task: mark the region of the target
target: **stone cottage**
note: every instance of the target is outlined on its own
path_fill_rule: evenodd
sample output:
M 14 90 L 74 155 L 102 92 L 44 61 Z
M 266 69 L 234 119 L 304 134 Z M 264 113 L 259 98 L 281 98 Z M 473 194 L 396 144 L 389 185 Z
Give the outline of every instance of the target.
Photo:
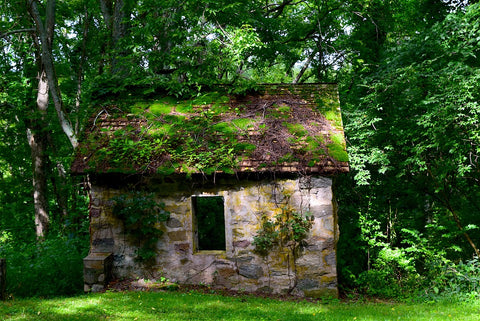
M 103 102 L 90 120 L 72 167 L 73 173 L 90 175 L 90 254 L 84 261 L 85 291 L 99 291 L 113 278 L 146 278 L 152 280 L 168 280 L 182 284 L 201 284 L 249 292 L 286 293 L 312 297 L 337 296 L 336 247 L 338 232 L 336 205 L 331 182 L 335 175 L 349 171 L 337 89 L 335 84 L 261 85 L 245 95 L 229 95 L 218 89 L 189 100 L 181 100 L 158 93 L 147 96 L 133 93 L 127 97 Z

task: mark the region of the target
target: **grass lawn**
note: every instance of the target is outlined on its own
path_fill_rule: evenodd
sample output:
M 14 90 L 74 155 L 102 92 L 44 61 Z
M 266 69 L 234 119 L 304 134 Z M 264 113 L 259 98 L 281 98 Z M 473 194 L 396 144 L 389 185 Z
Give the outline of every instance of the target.
M 246 296 L 228 297 L 212 294 L 206 294 L 192 291 L 187 293 L 175 292 L 113 292 L 101 294 L 92 294 L 66 298 L 40 299 L 23 299 L 0 302 L 0 320 L 146 320 L 274 320 L 297 320 L 301 321 L 318 320 L 467 320 L 480 320 L 480 301 L 464 303 L 418 304 L 360 303 L 348 303 L 336 302 L 322 303 L 283 301 Z

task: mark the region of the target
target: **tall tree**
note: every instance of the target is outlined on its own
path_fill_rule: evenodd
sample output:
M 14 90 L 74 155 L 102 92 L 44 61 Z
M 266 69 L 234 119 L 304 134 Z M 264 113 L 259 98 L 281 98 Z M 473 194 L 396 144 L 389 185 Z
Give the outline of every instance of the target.
M 60 46 L 54 46 L 56 4 L 55 0 L 43 2 L 29 0 L 10 2 L 3 7 L 2 16 L 3 31 L 0 36 L 2 40 L 2 50 L 7 54 L 2 62 L 2 67 L 5 71 L 4 75 L 12 80 L 6 85 L 10 88 L 2 98 L 2 102 L 16 109 L 18 120 L 25 123 L 31 154 L 34 209 L 35 215 L 36 233 L 39 238 L 43 238 L 47 232 L 50 219 L 48 204 L 49 200 L 48 193 L 51 164 L 56 162 L 56 167 L 62 172 L 62 164 L 58 161 L 53 160 L 51 151 L 57 152 L 61 149 L 59 145 L 49 146 L 58 139 L 52 139 L 56 125 L 52 125 L 52 114 L 49 107 L 53 105 L 53 110 L 61 130 L 68 139 L 71 148 L 75 148 L 78 144 L 74 127 L 69 119 L 60 90 L 54 59 L 63 56 L 58 54 Z M 24 111 L 24 106 L 30 106 L 28 113 Z M 56 201 L 65 203 L 59 196 Z M 60 50 L 70 50 L 66 46 Z M 68 21 L 69 17 L 63 17 Z M 14 84 L 20 85 L 15 88 Z

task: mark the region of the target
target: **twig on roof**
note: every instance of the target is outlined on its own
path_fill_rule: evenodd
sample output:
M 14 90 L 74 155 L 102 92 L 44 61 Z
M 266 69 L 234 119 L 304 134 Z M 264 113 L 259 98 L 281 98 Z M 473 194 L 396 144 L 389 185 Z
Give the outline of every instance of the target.
M 97 114 L 97 117 L 96 115 L 95 119 L 93 123 L 92 130 L 95 126 L 96 128 L 96 122 L 98 118 L 99 118 L 101 114 L 105 112 L 107 115 L 108 117 L 109 115 L 108 111 L 104 108 Z

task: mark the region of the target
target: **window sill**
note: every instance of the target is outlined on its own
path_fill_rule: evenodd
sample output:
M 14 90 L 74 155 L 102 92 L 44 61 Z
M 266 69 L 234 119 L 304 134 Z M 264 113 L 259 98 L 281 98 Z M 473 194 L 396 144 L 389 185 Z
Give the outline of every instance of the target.
M 226 251 L 224 250 L 201 250 L 194 252 L 194 255 L 213 255 L 224 256 L 226 255 Z

